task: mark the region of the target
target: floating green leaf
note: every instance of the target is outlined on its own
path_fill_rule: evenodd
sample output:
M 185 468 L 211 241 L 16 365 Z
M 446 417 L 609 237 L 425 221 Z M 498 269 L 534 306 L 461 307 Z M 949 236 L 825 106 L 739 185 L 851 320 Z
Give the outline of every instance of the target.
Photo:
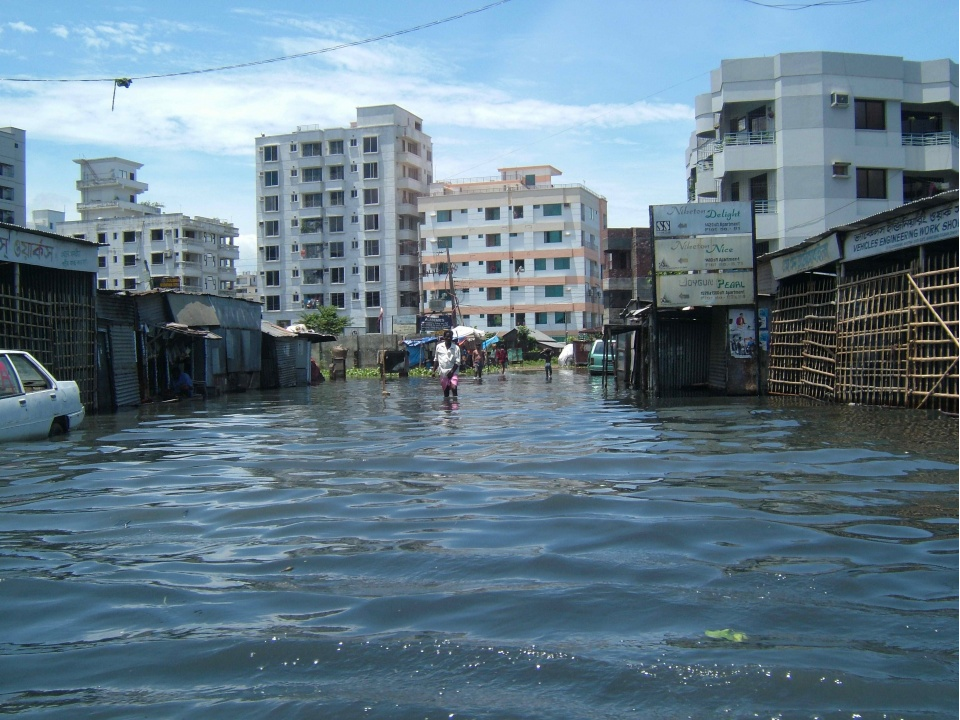
M 714 639 L 725 640 L 733 642 L 742 642 L 748 639 L 748 637 L 745 633 L 728 629 L 724 629 L 720 630 L 708 630 L 704 632 L 706 636 Z

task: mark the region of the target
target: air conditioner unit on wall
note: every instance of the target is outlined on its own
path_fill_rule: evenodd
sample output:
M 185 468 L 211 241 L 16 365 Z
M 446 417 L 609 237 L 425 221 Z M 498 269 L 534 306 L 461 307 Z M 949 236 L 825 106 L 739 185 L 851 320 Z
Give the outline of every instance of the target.
M 849 94 L 845 93 L 834 92 L 830 94 L 831 106 L 834 107 L 848 107 L 849 103 Z

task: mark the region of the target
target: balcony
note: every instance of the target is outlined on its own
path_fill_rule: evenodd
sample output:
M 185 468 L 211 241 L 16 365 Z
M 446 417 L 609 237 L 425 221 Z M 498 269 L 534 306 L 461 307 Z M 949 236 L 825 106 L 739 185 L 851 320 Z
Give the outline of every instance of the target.
M 958 163 L 958 135 L 947 132 L 936 133 L 903 133 L 902 138 L 902 145 L 904 149 L 904 167 L 905 171 L 919 172 L 928 171 L 933 172 L 954 170 Z
M 776 167 L 776 156 L 775 133 L 771 131 L 728 133 L 714 147 L 714 177 L 723 177 L 726 173 L 743 171 L 752 172 L 772 169 Z

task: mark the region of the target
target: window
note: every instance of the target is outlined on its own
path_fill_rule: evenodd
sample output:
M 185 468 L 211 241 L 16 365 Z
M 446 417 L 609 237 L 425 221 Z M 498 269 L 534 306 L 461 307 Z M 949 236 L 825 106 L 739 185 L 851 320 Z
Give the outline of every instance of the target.
M 328 142 L 328 154 L 334 155 L 335 154 L 343 154 L 343 150 L 344 148 L 342 140 L 333 140 Z
M 135 290 L 137 286 L 137 280 L 134 278 L 124 278 L 123 285 L 124 289 L 129 290 Z
M 869 130 L 885 130 L 885 105 L 884 101 L 878 100 L 863 100 L 857 99 L 855 102 L 855 128 Z
M 553 298 L 560 297 L 564 296 L 564 285 L 548 285 L 544 287 L 545 297 Z
M 265 307 L 267 311 L 278 311 L 281 309 L 280 300 L 280 296 L 276 295 L 269 295 L 265 297 Z
M 438 210 L 436 216 L 437 222 L 452 222 L 452 210 Z
M 298 144 L 296 143 L 290 143 L 290 152 L 295 154 L 298 150 Z
M 548 314 L 544 312 L 536 312 L 535 315 L 535 324 L 542 325 L 547 324 L 547 318 Z
M 487 327 L 502 327 L 503 323 L 503 318 L 502 314 L 487 314 Z
M 561 231 L 557 230 L 552 231 L 544 231 L 544 243 L 560 243 L 562 240 L 562 236 Z
M 275 170 L 270 171 L 263 172 L 264 186 L 269 187 L 274 187 L 279 186 L 279 171 Z
M 98 267 L 103 268 L 107 267 L 107 260 L 106 256 L 99 256 L 98 259 Z
M 328 224 L 328 232 L 335 233 L 344 232 L 343 216 L 331 216 L 327 218 Z
M 270 287 L 280 287 L 280 270 L 271 270 L 265 272 L 265 286 Z
M 130 243 L 135 242 L 136 238 L 135 231 L 124 231 L 122 235 L 124 243 Z
M 278 161 L 279 158 L 278 153 L 278 145 L 272 145 L 268 146 L 263 146 L 263 157 L 264 161 Z
M 350 138 L 349 143 L 350 147 L 357 147 L 358 143 L 357 138 L 353 137 L 354 138 Z
M 569 270 L 571 265 L 569 256 L 564 258 L 554 258 L 553 269 L 556 270 Z
M 364 240 L 364 255 L 367 257 L 378 257 L 380 254 L 380 241 L 376 239 Z
M 534 271 L 546 270 L 546 258 L 534 258 Z
M 322 155 L 322 144 L 319 142 L 313 142 L 305 143 L 307 142 L 301 144 L 301 155 L 304 157 L 318 157 Z
M 484 216 L 485 220 L 500 220 L 500 207 L 489 207 L 484 209 Z
M 314 217 L 310 218 L 301 218 L 300 223 L 300 230 L 301 234 L 313 234 L 322 232 L 323 226 L 323 219 L 320 217 Z
M 318 208 L 323 206 L 322 193 L 304 193 L 303 198 L 303 208 Z
M 501 273 L 501 260 L 491 260 L 485 262 L 487 274 L 496 274 Z
M 274 195 L 264 197 L 264 211 L 269 212 L 275 212 L 279 210 L 279 196 Z
M 357 173 L 358 169 L 358 167 L 356 163 L 351 163 L 350 168 L 350 172 L 353 173 Z
M 502 299 L 502 288 L 487 288 L 486 293 L 486 299 L 494 301 Z
M 292 193 L 290 197 L 291 204 L 292 203 L 298 203 L 299 201 L 299 195 L 296 193 Z
M 274 245 L 264 246 L 264 257 L 265 261 L 278 261 L 280 253 L 279 252 L 279 246 Z
M 554 203 L 552 204 L 544 204 L 542 207 L 542 212 L 543 216 L 560 216 L 562 213 L 562 205 L 559 203 Z
M 370 231 L 379 230 L 379 214 L 364 214 L 364 230 Z
M 303 182 L 319 182 L 323 180 L 322 174 L 323 172 L 323 167 L 313 167 L 309 168 L 303 168 Z
M 368 282 L 380 282 L 380 266 L 365 266 L 365 280 Z
M 359 271 L 359 266 L 355 265 L 352 268 L 352 275 L 357 276 L 359 276 L 360 272 Z
M 155 252 L 150 254 L 151 259 L 150 261 L 151 265 L 162 265 L 164 262 L 164 256 L 163 252 Z M 105 268 L 105 262 L 100 266 Z M 101 258 L 99 259 L 105 260 L 105 258 Z
M 363 179 L 376 179 L 379 177 L 378 172 L 378 162 L 370 162 L 368 163 L 363 163 Z
M 501 244 L 501 237 L 499 233 L 494 234 L 487 234 L 485 240 L 486 238 L 486 247 L 499 247 Z
M 882 169 L 866 168 L 857 168 L 856 172 L 857 194 L 857 198 L 862 199 L 887 199 L 886 182 L 886 170 Z
M 516 313 L 515 320 L 515 324 L 517 327 L 526 325 L 525 313 Z
M 107 280 L 105 279 L 101 279 L 99 280 L 98 281 L 98 289 L 106 290 L 107 288 Z
M 345 269 L 342 267 L 334 267 L 330 269 L 330 282 L 334 284 L 343 284 L 345 281 Z
M 329 243 L 330 255 L 331 258 L 341 258 L 345 257 L 345 249 L 343 241 L 334 241 Z
M 275 237 L 280 235 L 279 226 L 279 220 L 271 220 L 269 221 L 265 221 L 264 226 L 264 235 L 267 237 Z
M 290 177 L 295 179 L 298 175 L 298 168 L 294 167 L 290 169 Z
M 150 230 L 150 239 L 153 241 L 159 241 L 163 240 L 163 229 L 155 228 Z M 106 242 L 106 233 L 98 233 L 98 242 Z
M 345 196 L 343 191 L 331 191 L 329 194 L 329 201 L 331 206 L 343 206 L 345 201 Z
M 554 315 L 554 320 L 555 324 L 563 324 L 565 325 L 569 323 L 568 312 L 555 312 Z
M 329 180 L 343 180 L 345 176 L 344 171 L 344 166 L 340 165 L 336 165 L 328 167 L 329 176 Z
M 452 249 L 452 236 L 441 236 L 436 238 L 437 240 L 437 249 Z
M 330 293 L 330 303 L 332 307 L 339 308 L 341 309 L 345 307 L 345 297 L 344 293 Z
M 379 204 L 379 190 L 380 189 L 376 188 L 363 189 L 364 205 Z
M 290 220 L 290 224 L 291 228 L 298 228 L 299 226 L 299 218 L 293 216 Z
M 363 153 L 374 153 L 378 152 L 378 136 L 371 136 L 369 137 L 363 137 Z
M 378 291 L 371 291 L 365 293 L 365 306 L 369 308 L 370 307 L 381 307 L 380 292 Z
M 524 217 L 524 210 L 523 206 L 515 206 L 512 208 L 513 218 L 516 219 L 520 219 Z

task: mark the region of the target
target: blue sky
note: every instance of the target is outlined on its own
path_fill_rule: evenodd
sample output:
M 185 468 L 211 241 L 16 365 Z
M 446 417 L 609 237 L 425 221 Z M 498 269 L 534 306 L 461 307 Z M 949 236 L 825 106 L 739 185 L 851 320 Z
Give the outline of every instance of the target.
M 896 55 L 915 60 L 958 57 L 958 0 L 828 0 L 797 2 L 782 0 L 509 0 L 481 10 L 495 0 L 357 0 L 353 2 L 166 0 L 160 3 L 47 0 L 6 4 L 0 28 L 0 126 L 22 127 L 27 133 L 27 208 L 66 210 L 68 219 L 76 219 L 78 158 L 118 156 L 144 163 L 140 176 L 151 188 L 141 199 L 163 203 L 166 211 L 230 220 L 241 230 L 241 270 L 255 270 L 254 137 L 295 130 L 297 125 L 344 126 L 354 119 L 357 106 L 395 103 L 422 117 L 434 143 L 435 178 L 487 177 L 505 165 L 551 164 L 564 172 L 559 182 L 583 183 L 608 199 L 610 227 L 647 226 L 649 204 L 685 202 L 684 154 L 693 125 L 693 98 L 709 89 L 709 74 L 723 59 L 816 50 Z M 117 88 L 113 110 L 114 83 L 79 81 L 134 77 L 131 88 Z M 395 36 L 319 54 L 314 51 L 391 34 Z M 306 52 L 303 58 L 258 63 Z

